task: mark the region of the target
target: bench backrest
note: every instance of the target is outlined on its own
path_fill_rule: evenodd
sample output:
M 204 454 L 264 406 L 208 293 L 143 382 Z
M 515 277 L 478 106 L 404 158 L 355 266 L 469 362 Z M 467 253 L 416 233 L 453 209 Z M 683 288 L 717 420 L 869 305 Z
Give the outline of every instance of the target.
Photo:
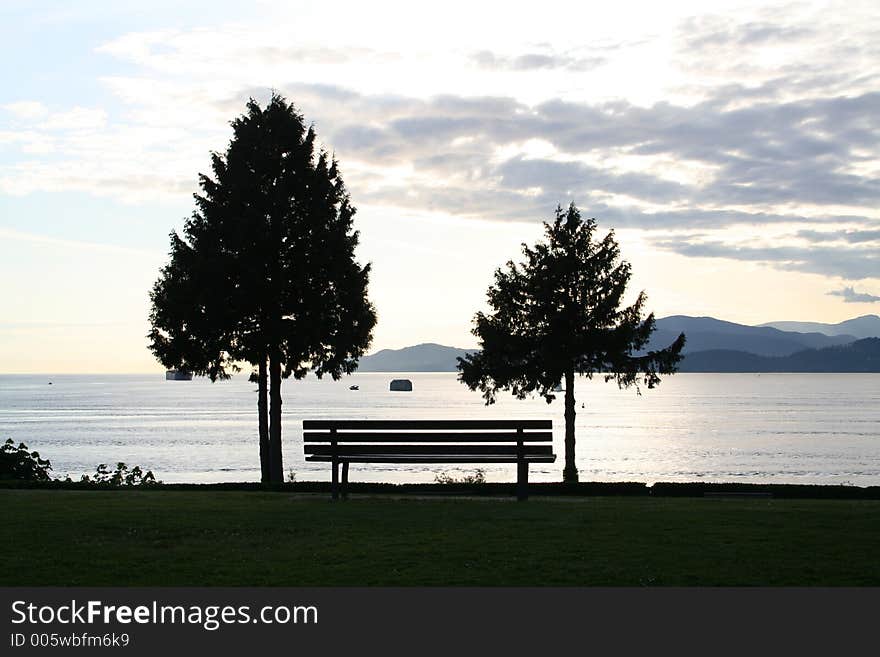
M 306 454 L 323 455 L 353 453 L 441 455 L 446 454 L 473 455 L 548 455 L 552 454 L 552 444 L 538 445 L 530 443 L 552 443 L 552 420 L 303 420 L 303 436 Z

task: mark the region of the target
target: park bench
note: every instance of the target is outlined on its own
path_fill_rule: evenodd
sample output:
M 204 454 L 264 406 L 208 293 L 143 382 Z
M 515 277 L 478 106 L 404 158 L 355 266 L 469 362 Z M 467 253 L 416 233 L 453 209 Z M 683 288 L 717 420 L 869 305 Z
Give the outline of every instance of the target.
M 349 463 L 517 463 L 517 498 L 524 501 L 528 494 L 528 469 L 530 463 L 553 463 L 556 457 L 552 452 L 552 422 L 548 420 L 303 420 L 303 436 L 306 461 L 331 462 L 332 497 L 336 499 L 347 492 Z M 342 470 L 341 487 L 339 473 L 340 464 Z

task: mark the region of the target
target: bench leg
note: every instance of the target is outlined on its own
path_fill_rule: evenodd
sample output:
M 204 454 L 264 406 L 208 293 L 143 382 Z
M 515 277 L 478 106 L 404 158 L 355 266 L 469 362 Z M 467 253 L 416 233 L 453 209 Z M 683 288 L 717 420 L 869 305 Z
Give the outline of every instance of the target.
M 348 460 L 342 463 L 342 495 L 343 499 L 348 499 L 348 484 L 349 464 Z
M 528 475 L 529 463 L 521 460 L 517 465 L 517 500 L 522 501 L 527 500 L 528 496 Z
M 331 489 L 331 495 L 333 500 L 337 500 L 339 497 L 339 474 L 338 461 L 334 459 L 332 462 Z

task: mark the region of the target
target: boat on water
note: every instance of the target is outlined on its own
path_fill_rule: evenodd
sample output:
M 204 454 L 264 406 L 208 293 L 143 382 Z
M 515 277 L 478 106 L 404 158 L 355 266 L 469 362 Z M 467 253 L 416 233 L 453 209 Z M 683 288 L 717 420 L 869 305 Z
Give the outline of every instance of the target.
M 354 391 L 359 390 L 359 386 L 357 385 L 351 385 L 349 388 L 349 390 L 353 390 Z
M 193 378 L 193 373 L 180 370 L 167 370 L 166 373 L 166 381 L 191 381 Z

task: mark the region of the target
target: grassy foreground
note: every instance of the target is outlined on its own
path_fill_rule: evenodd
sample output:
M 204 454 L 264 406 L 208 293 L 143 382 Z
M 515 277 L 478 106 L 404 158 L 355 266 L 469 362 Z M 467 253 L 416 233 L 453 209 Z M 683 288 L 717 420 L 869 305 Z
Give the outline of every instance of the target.
M 0 562 L 0 585 L 274 585 L 295 586 L 340 585 L 880 585 L 880 500 L 695 499 L 638 497 L 534 498 L 521 505 L 510 499 L 439 499 L 360 497 L 334 504 L 325 496 L 269 492 L 0 490 L 3 518 L 0 528 L 4 557 Z

